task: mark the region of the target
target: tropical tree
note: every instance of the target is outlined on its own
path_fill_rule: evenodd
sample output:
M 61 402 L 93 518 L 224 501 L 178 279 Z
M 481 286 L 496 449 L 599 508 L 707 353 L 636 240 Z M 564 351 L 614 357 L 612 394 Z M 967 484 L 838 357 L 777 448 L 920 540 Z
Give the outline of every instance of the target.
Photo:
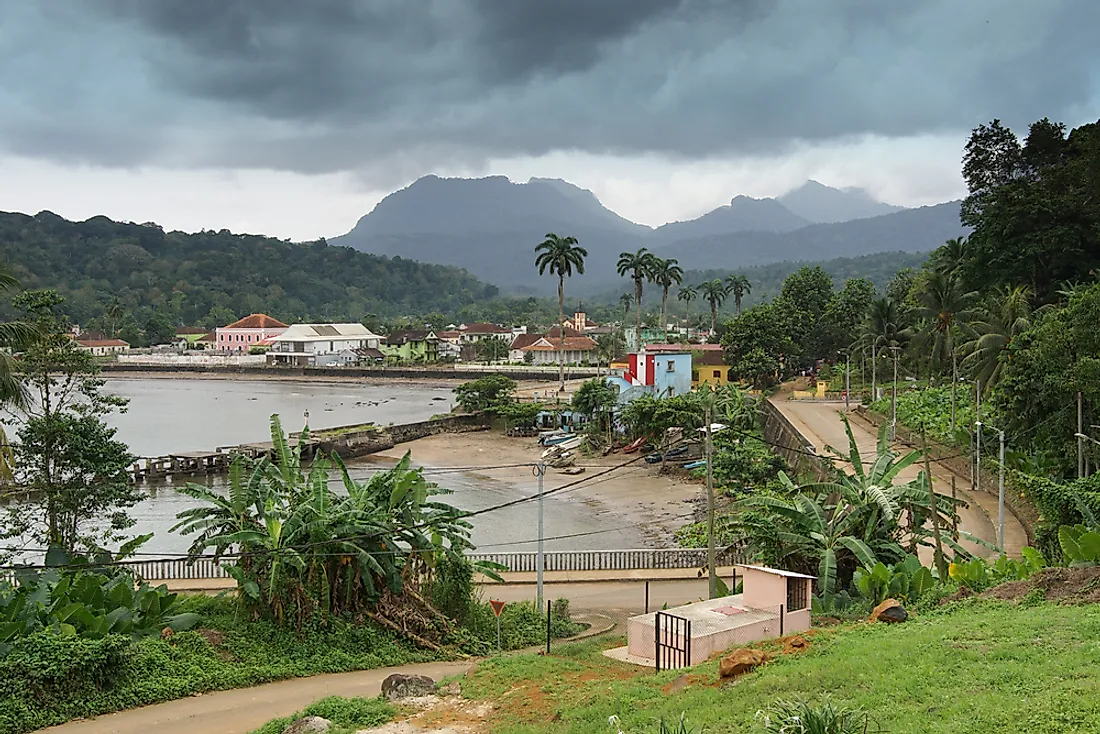
M 968 325 L 977 315 L 973 308 L 979 294 L 964 289 L 960 277 L 954 273 L 932 272 L 920 294 L 920 304 L 914 314 L 924 322 L 917 334 L 917 343 L 930 348 L 929 358 L 932 363 L 940 362 L 941 368 L 950 363 L 952 383 L 951 399 L 951 429 L 954 434 L 957 402 L 956 394 L 958 378 L 958 351 L 956 347 L 956 332 L 972 333 Z
M 692 327 L 692 314 L 691 303 L 699 296 L 695 286 L 688 285 L 678 288 L 677 299 L 685 303 L 686 315 L 689 331 Z
M 645 281 L 651 280 L 657 258 L 644 247 L 633 253 L 627 252 L 621 252 L 616 267 L 617 272 L 620 277 L 630 277 L 634 285 L 634 295 L 636 318 L 636 341 L 635 348 L 641 348 L 641 326 L 643 286 Z
M 737 316 L 741 314 L 742 301 L 745 295 L 751 294 L 752 287 L 751 283 L 745 275 L 741 274 L 734 274 L 727 277 L 726 282 L 728 293 L 734 297 L 735 307 Z
M 536 254 L 535 263 L 541 276 L 548 271 L 559 278 L 558 291 L 559 315 L 558 324 L 560 332 L 559 345 L 559 392 L 565 392 L 564 356 L 565 343 L 564 312 L 564 279 L 571 276 L 575 270 L 578 274 L 584 274 L 584 261 L 588 254 L 586 249 L 580 246 L 576 238 L 571 236 L 561 237 L 553 233 L 548 233 L 545 239 L 535 247 Z
M 878 355 L 881 349 L 901 348 L 903 341 L 904 326 L 901 320 L 902 316 L 896 300 L 888 296 L 872 301 L 861 337 L 862 341 L 871 348 L 872 381 L 872 399 L 877 399 L 877 369 Z
M 35 330 L 30 323 L 18 322 L 0 322 L 0 407 L 11 404 L 22 405 L 27 397 L 27 389 L 19 377 L 16 362 L 12 355 L 19 350 L 34 338 Z M 19 289 L 19 283 L 10 270 L 0 264 L 0 292 L 13 291 Z
M 729 294 L 727 286 L 721 279 L 714 279 L 714 280 L 703 282 L 698 287 L 703 299 L 707 301 L 710 307 L 711 315 L 711 335 L 717 333 L 717 312 L 724 302 Z
M 661 316 L 661 329 L 666 332 L 666 343 L 667 341 L 667 302 L 669 289 L 674 285 L 682 284 L 683 277 L 683 269 L 678 265 L 678 261 L 674 258 L 664 259 L 654 257 L 652 276 L 653 282 L 662 287 Z
M 980 309 L 970 326 L 973 331 L 972 338 L 961 346 L 961 352 L 965 355 L 962 362 L 963 369 L 987 391 L 999 381 L 1002 369 L 1001 355 L 1017 338 L 1031 327 L 1033 290 L 1028 286 L 1018 286 L 1013 288 L 1005 286 L 988 307 Z
M 315 456 L 307 471 L 301 447 L 308 444 L 308 427 L 292 449 L 276 416 L 272 416 L 273 458 L 236 457 L 225 494 L 194 483 L 178 490 L 202 504 L 179 513 L 173 531 L 195 536 L 188 554 L 193 558 L 208 552 L 225 561 L 223 566 L 238 582 L 241 602 L 253 615 L 300 627 L 312 619 L 322 622 L 335 615 L 363 615 L 426 647 L 438 649 L 441 634 L 449 629 L 448 621 L 422 594 L 443 560 L 460 560 L 469 545 L 470 526 L 460 510 L 432 498 L 448 493 L 427 481 L 419 469 L 412 469 L 408 453 L 393 469 L 375 474 L 366 483 L 353 480 L 338 456 Z M 338 493 L 329 487 L 329 472 L 335 468 L 343 489 Z
M 958 237 L 947 240 L 944 245 L 934 252 L 932 258 L 934 269 L 938 272 L 948 275 L 956 274 L 966 261 L 966 249 L 967 241 L 965 237 Z

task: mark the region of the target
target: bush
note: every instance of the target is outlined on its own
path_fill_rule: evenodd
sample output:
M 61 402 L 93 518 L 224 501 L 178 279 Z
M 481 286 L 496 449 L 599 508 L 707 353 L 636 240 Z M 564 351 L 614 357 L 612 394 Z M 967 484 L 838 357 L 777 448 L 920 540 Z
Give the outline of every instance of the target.
M 927 387 L 920 389 L 904 389 L 899 385 L 897 396 L 897 417 L 899 422 L 914 431 L 927 430 L 929 437 L 942 443 L 959 447 L 968 447 L 967 427 L 974 424 L 975 416 L 971 391 L 964 385 L 956 388 L 956 433 L 951 435 L 951 387 Z M 889 416 L 891 412 L 892 391 L 887 389 L 883 398 L 871 403 L 869 407 L 876 412 Z M 988 413 L 988 408 L 983 406 L 983 415 Z
M 826 696 L 819 704 L 813 704 L 801 699 L 776 701 L 766 709 L 757 713 L 757 720 L 761 722 L 763 731 L 769 734 L 866 734 L 869 730 L 870 716 L 860 708 L 853 709 L 833 704 Z
M 328 730 L 328 734 L 342 734 L 362 729 L 377 727 L 393 719 L 397 709 L 381 698 L 346 698 L 334 696 L 318 700 L 301 711 L 291 716 L 274 719 L 258 729 L 251 734 L 282 734 L 283 730 L 295 720 L 309 716 L 316 716 L 329 720 L 334 725 Z

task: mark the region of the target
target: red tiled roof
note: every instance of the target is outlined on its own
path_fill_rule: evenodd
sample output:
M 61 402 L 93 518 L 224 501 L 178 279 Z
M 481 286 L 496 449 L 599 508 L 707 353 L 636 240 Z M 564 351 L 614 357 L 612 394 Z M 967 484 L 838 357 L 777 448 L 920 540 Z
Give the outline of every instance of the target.
M 216 332 L 211 331 L 207 333 L 196 341 L 205 342 L 209 342 L 213 343 L 216 342 Z
M 462 332 L 458 330 L 444 330 L 435 332 L 438 338 L 443 339 L 457 339 L 461 336 Z
M 724 353 L 720 351 L 710 350 L 700 353 L 696 353 L 693 357 L 693 365 L 704 366 L 726 366 Z
M 484 322 L 479 322 L 466 325 L 464 332 L 470 334 L 511 334 L 511 329 L 493 324 Z
M 76 339 L 77 343 L 87 348 L 104 347 L 130 347 L 129 343 L 119 339 Z
M 681 353 L 698 352 L 721 351 L 723 346 L 714 343 L 706 344 L 672 344 L 655 343 L 645 345 L 645 351 L 651 353 Z
M 253 329 L 288 328 L 288 325 L 265 314 L 253 314 L 221 328 L 230 329 Z
M 520 334 L 515 337 L 511 344 L 510 349 L 519 350 L 528 347 L 544 337 L 546 335 L 533 333 L 529 333 L 525 334 Z
M 584 336 L 584 333 L 572 327 L 565 327 L 565 337 L 575 337 Z M 546 335 L 549 338 L 559 338 L 561 334 L 561 329 L 557 326 L 555 326 L 550 328 Z

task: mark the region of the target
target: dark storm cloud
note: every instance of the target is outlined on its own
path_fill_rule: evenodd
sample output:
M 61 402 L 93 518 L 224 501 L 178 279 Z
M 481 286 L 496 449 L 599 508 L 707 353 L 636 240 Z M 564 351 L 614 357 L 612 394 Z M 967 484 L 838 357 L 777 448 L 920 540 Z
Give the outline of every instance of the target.
M 57 0 L 46 3 L 0 0 L 0 146 L 21 154 L 118 165 L 153 162 L 177 165 L 270 167 L 302 171 L 358 170 L 378 181 L 445 165 L 559 150 L 637 154 L 652 152 L 689 157 L 779 150 L 795 141 L 822 142 L 871 133 L 891 136 L 965 130 L 996 115 L 1018 125 L 1039 117 L 1096 114 L 1100 4 L 1092 0 L 928 0 L 901 3 L 871 0 Z

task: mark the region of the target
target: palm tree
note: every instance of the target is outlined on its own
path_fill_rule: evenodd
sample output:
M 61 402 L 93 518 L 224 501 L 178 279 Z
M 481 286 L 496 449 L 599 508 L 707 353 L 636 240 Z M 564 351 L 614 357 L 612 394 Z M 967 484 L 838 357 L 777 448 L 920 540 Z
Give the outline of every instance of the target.
M 744 296 L 751 293 L 751 283 L 745 275 L 741 274 L 735 274 L 727 277 L 727 290 L 734 298 L 736 313 L 739 316 L 741 312 L 742 301 Z
M 1002 370 L 1001 353 L 1010 346 L 1012 341 L 1031 326 L 1032 300 L 1034 293 L 1029 286 L 1005 287 L 988 309 L 984 309 L 970 325 L 974 332 L 972 339 L 961 346 L 961 352 L 965 355 L 961 364 L 974 380 L 979 380 L 984 390 L 988 390 L 999 380 Z
M 956 420 L 956 391 L 958 378 L 957 365 L 956 332 L 960 330 L 971 334 L 968 324 L 977 316 L 972 307 L 979 294 L 972 291 L 965 291 L 956 273 L 932 272 L 920 295 L 920 305 L 915 312 L 916 316 L 924 320 L 924 326 L 917 332 L 918 344 L 930 346 L 930 359 L 932 363 L 939 361 L 942 369 L 950 360 L 952 379 L 951 402 L 951 431 L 954 435 Z
M 629 276 L 633 280 L 636 317 L 636 339 L 635 348 L 641 349 L 641 305 L 643 293 L 643 285 L 646 280 L 651 280 L 655 262 L 657 258 L 644 247 L 633 253 L 627 252 L 620 253 L 616 268 L 618 275 L 622 277 Z
M 676 259 L 668 259 L 654 258 L 652 277 L 654 282 L 662 287 L 661 316 L 661 327 L 665 332 L 666 336 L 665 340 L 667 343 L 667 300 L 669 290 L 673 284 L 680 285 L 683 279 L 683 270 Z
M 18 376 L 16 363 L 12 353 L 18 351 L 27 345 L 36 336 L 36 330 L 31 324 L 20 322 L 0 322 L 0 406 L 7 404 L 22 406 L 27 398 L 26 388 Z M 18 289 L 19 283 L 10 270 L 0 264 L 0 292 Z
M 867 318 L 863 328 L 862 339 L 871 347 L 872 357 L 872 400 L 877 399 L 877 361 L 879 349 L 886 348 L 901 347 L 903 338 L 903 326 L 901 322 L 900 310 L 896 302 L 892 298 L 884 297 L 872 301 Z
M 700 284 L 698 287 L 703 299 L 709 303 L 711 314 L 711 334 L 716 334 L 717 311 L 725 301 L 729 293 L 726 284 L 720 279 L 715 279 Z
M 564 362 L 564 349 L 566 336 L 564 322 L 564 278 L 573 274 L 574 270 L 579 274 L 584 274 L 584 261 L 588 254 L 586 249 L 579 246 L 577 239 L 571 236 L 562 238 L 553 233 L 548 233 L 544 241 L 535 247 L 536 256 L 535 263 L 541 276 L 548 271 L 559 278 L 558 289 L 559 313 L 558 327 L 560 331 L 559 348 L 559 392 L 565 392 Z
M 119 327 L 126 314 L 125 308 L 121 301 L 116 297 L 111 302 L 104 311 L 104 318 L 109 326 L 108 338 L 113 338 L 117 336 Z
M 946 275 L 957 273 L 965 258 L 967 242 L 966 237 L 958 237 L 947 240 L 933 255 L 933 259 L 935 270 Z
M 691 302 L 695 300 L 698 296 L 697 289 L 693 286 L 690 285 L 686 286 L 681 286 L 678 290 L 677 299 L 685 303 L 687 323 L 690 337 L 690 330 L 692 326 Z

